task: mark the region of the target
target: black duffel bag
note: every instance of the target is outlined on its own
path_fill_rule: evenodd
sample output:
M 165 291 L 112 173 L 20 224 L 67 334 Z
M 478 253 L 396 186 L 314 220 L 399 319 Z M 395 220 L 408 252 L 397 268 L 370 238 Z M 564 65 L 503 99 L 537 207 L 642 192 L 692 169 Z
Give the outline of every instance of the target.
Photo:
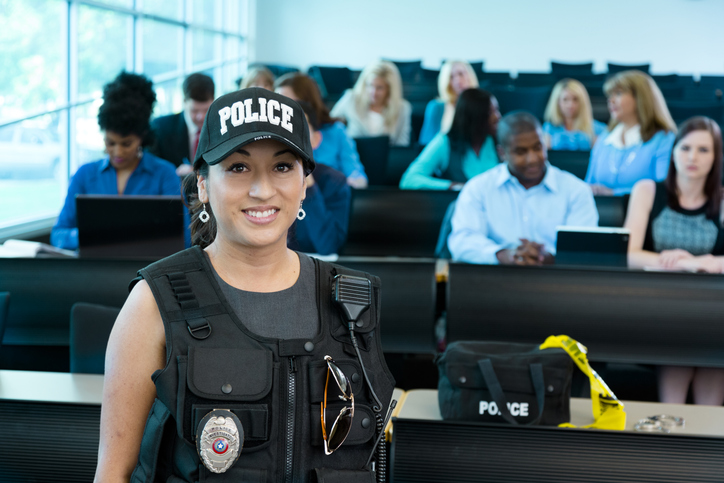
M 559 348 L 539 349 L 538 345 L 532 344 L 474 341 L 458 341 L 450 344 L 437 361 L 439 372 L 438 397 L 441 414 L 444 420 L 491 422 L 507 422 L 512 424 L 541 425 L 556 425 L 570 421 L 570 398 L 573 368 L 572 358 L 564 350 Z

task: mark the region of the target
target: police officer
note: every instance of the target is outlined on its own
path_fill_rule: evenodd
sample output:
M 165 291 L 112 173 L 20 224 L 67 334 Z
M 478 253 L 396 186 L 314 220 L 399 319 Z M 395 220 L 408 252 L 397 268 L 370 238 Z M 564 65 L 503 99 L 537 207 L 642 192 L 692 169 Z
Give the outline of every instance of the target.
M 296 102 L 264 89 L 250 88 L 222 96 L 212 103 L 202 128 L 194 169 L 196 175 L 187 186 L 193 247 L 142 269 L 112 331 L 108 345 L 101 422 L 101 436 L 96 481 L 215 481 L 294 482 L 318 481 L 374 482 L 367 461 L 374 450 L 395 383 L 385 364 L 379 339 L 379 278 L 313 259 L 287 248 L 287 231 L 296 218 L 303 224 L 306 177 L 315 167 L 305 114 Z M 354 284 L 362 292 L 351 301 L 363 305 L 341 310 L 342 282 Z

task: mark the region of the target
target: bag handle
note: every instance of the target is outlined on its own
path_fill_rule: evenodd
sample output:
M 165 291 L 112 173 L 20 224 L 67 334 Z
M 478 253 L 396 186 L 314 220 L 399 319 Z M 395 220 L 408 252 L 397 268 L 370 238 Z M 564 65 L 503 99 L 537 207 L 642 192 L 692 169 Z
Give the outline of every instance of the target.
M 480 359 L 478 364 L 486 384 L 503 418 L 511 424 L 516 425 L 520 424 L 512 415 L 509 410 L 503 389 L 495 373 L 491 359 Z M 536 418 L 525 425 L 537 425 L 540 421 L 543 415 L 545 400 L 545 388 L 542 364 L 538 363 L 533 363 L 529 365 L 531 378 L 535 392 L 538 409 L 538 414 Z
M 539 349 L 560 348 L 566 351 L 582 372 L 588 376 L 590 381 L 593 416 L 595 421 L 591 424 L 582 428 L 591 428 L 617 430 L 625 430 L 626 416 L 623 405 L 597 373 L 591 368 L 587 358 L 587 348 L 575 340 L 565 335 L 549 336 Z M 576 427 L 569 423 L 562 423 L 560 427 Z

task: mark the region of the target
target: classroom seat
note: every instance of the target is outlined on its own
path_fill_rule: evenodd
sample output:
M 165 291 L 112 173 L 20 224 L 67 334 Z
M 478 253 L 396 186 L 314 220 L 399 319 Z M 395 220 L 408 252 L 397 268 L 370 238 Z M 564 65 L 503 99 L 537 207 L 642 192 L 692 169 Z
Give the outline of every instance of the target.
M 403 82 L 417 82 L 423 77 L 422 68 L 422 60 L 406 61 L 399 61 L 388 59 L 384 59 L 394 64 L 398 69 Z
M 361 163 L 363 164 L 370 186 L 381 186 L 385 185 L 389 151 L 390 147 L 390 137 L 386 135 L 383 136 L 354 138 Z
M 603 227 L 623 227 L 627 211 L 628 205 L 629 195 L 617 196 L 603 196 L 595 195 L 594 199 L 599 216 L 598 226 Z
M 394 188 L 377 187 L 360 190 L 353 190 L 347 240 L 339 254 L 343 256 L 385 256 L 408 257 L 433 257 L 441 224 L 449 203 L 458 196 L 458 191 L 440 190 L 401 190 Z
M 543 118 L 545 109 L 552 90 L 552 86 L 534 87 L 509 88 L 497 86 L 490 86 L 490 92 L 497 98 L 502 115 L 515 110 L 524 110 L 529 112 L 536 116 L 539 120 Z
M 593 75 L 593 62 L 583 63 L 564 63 L 551 61 L 551 73 L 557 76 L 571 77 L 575 77 L 579 75 Z
M 387 353 L 412 354 L 430 354 L 435 352 L 435 343 L 434 326 L 436 317 L 437 291 L 435 280 L 435 261 L 431 259 L 397 259 L 393 261 L 377 258 L 349 258 L 341 257 L 335 263 L 349 268 L 366 272 L 380 277 L 382 290 L 381 305 L 381 336 L 383 351 Z
M 385 185 L 393 187 L 398 187 L 402 176 L 411 163 L 415 160 L 423 148 L 417 142 L 413 142 L 410 146 L 390 146 L 387 163 Z
M 70 373 L 104 374 L 106 348 L 111 330 L 121 308 L 111 307 L 103 305 L 79 302 L 73 305 L 70 316 Z
M 650 64 L 640 64 L 632 65 L 612 63 L 607 63 L 608 70 L 608 74 L 613 75 L 620 72 L 630 70 L 637 70 L 648 74 L 650 69 Z
M 437 81 L 439 74 L 439 70 L 435 70 L 423 68 L 422 71 L 422 80 L 426 82 L 437 82 Z
M 426 81 L 413 83 L 405 82 L 402 87 L 402 97 L 410 102 L 423 101 L 425 104 L 438 96 L 438 89 L 436 79 L 435 81 L 427 80 Z
M 486 72 L 488 71 L 478 74 L 478 79 L 480 83 L 480 88 L 488 89 L 486 85 L 491 87 L 494 86 L 506 86 L 512 84 L 512 80 L 509 72 Z
M 715 102 L 713 101 L 721 102 L 723 95 L 723 89 L 710 85 L 703 85 L 701 86 L 684 87 L 682 100 L 687 101 L 702 102 Z
M 334 97 L 340 98 L 345 90 L 351 88 L 354 83 L 352 80 L 352 73 L 348 67 L 319 66 L 315 65 L 308 68 L 308 75 L 313 78 L 319 87 L 323 98 Z
M 553 74 L 547 73 L 536 73 L 520 72 L 514 80 L 513 84 L 517 87 L 531 87 L 552 86 L 557 82 L 557 78 Z
M 9 306 L 10 292 L 0 292 L 0 348 L 2 345 L 8 312 Z
M 701 75 L 699 79 L 699 86 L 713 86 L 721 88 L 724 88 L 724 76 L 714 75 Z
M 724 103 L 716 101 L 701 101 L 697 102 L 680 100 L 667 100 L 667 105 L 673 119 L 677 125 L 694 116 L 706 116 L 711 118 L 721 124 L 724 119 Z
M 556 150 L 548 150 L 548 160 L 550 164 L 561 169 L 569 172 L 581 179 L 584 180 L 586 175 L 590 158 L 590 151 L 578 151 Z

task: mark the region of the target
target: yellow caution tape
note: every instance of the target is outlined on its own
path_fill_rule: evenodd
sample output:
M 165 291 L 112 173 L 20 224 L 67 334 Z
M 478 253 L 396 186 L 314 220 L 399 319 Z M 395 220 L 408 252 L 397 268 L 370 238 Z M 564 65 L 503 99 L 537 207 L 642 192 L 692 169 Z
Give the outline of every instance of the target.
M 595 422 L 582 427 L 615 430 L 624 430 L 626 423 L 626 415 L 623 404 L 619 401 L 610 389 L 596 372 L 590 367 L 587 357 L 587 348 L 568 336 L 562 335 L 548 337 L 545 342 L 541 344 L 540 349 L 553 348 L 561 348 L 567 352 L 583 373 L 589 377 L 591 390 L 592 409 Z M 568 422 L 558 425 L 564 427 L 576 427 Z

